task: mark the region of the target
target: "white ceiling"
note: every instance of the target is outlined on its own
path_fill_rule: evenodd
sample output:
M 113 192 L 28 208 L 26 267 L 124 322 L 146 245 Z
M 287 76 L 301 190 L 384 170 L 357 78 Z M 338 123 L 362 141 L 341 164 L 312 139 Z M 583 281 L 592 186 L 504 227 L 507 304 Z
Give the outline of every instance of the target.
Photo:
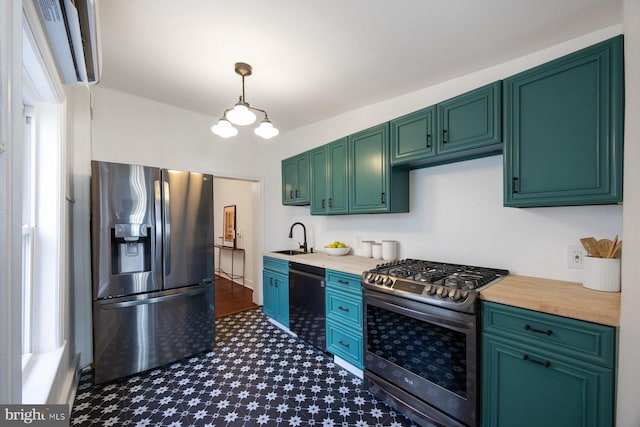
M 252 106 L 266 109 L 275 126 L 283 132 L 370 104 L 415 91 L 446 80 L 510 60 L 596 30 L 622 23 L 621 0 L 302 0 L 99 0 L 99 16 L 102 41 L 103 86 L 211 115 L 213 124 L 225 109 L 233 106 L 241 92 L 241 79 L 234 71 L 234 62 L 247 62 L 253 66 L 253 75 L 246 78 L 246 99 Z

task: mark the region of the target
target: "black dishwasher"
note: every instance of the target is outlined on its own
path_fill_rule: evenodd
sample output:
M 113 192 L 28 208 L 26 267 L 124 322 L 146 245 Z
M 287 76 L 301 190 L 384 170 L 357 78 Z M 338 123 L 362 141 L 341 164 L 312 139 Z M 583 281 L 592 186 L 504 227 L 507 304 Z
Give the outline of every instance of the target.
M 325 301 L 325 269 L 309 265 L 289 262 L 289 303 L 290 330 L 303 340 L 323 351 L 326 352 L 325 323 L 326 316 Z

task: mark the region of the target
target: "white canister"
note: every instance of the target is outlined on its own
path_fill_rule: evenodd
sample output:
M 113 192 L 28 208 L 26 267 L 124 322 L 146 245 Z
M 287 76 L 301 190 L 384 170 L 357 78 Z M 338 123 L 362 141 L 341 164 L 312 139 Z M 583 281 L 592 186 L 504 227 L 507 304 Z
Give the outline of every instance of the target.
M 382 244 L 380 243 L 372 243 L 372 256 L 373 258 L 378 260 L 382 258 Z
M 364 240 L 361 242 L 362 246 L 362 256 L 367 258 L 371 258 L 372 256 L 372 244 L 375 242 L 368 240 Z
M 397 241 L 391 240 L 382 240 L 382 259 L 386 261 L 392 261 L 396 259 L 397 253 Z
M 620 292 L 621 267 L 619 258 L 599 258 L 586 256 L 584 259 L 584 274 L 583 287 L 599 291 L 616 292 Z

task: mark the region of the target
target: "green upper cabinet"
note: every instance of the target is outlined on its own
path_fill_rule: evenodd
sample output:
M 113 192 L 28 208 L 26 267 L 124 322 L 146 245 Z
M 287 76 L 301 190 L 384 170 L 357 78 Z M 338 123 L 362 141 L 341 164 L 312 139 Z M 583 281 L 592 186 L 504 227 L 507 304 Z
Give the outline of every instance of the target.
M 348 137 L 350 181 L 349 190 L 349 213 L 374 213 L 409 212 L 409 177 L 408 170 L 392 168 L 389 162 L 389 124 L 385 123 L 357 133 Z
M 309 178 L 310 174 L 309 159 L 309 151 L 282 161 L 282 203 L 285 205 L 307 205 L 310 203 L 309 194 Z
M 432 106 L 422 110 L 414 112 L 394 120 L 390 121 L 391 137 L 391 163 L 394 165 L 403 165 L 428 159 L 434 157 L 436 153 L 435 146 L 435 125 L 436 107 Z
M 311 181 L 311 205 L 310 210 L 312 215 L 348 214 L 348 152 L 347 137 L 341 139 L 313 150 L 310 153 Z
M 498 144 L 498 150 L 502 151 L 501 125 L 502 123 L 501 82 L 498 81 L 441 103 L 437 104 L 439 138 L 437 142 L 438 154 L 465 152 L 469 153 L 484 147 L 494 147 Z
M 501 153 L 502 149 L 501 125 L 502 121 L 501 82 L 498 81 L 435 105 L 391 121 L 391 165 L 396 166 L 422 167 Z
M 505 132 L 504 165 L 504 206 L 519 207 L 603 204 L 622 202 L 623 128 L 623 37 L 619 36 L 513 76 L 504 80 Z

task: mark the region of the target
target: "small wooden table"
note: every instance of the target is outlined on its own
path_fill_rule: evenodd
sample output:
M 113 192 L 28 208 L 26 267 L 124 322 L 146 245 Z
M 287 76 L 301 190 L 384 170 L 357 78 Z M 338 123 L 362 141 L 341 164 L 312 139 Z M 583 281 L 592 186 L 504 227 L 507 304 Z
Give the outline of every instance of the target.
M 236 279 L 242 279 L 242 285 L 245 286 L 245 250 L 242 248 L 235 248 L 230 246 L 218 245 L 217 244 L 213 246 L 219 250 L 219 262 L 220 266 L 215 268 L 215 271 L 217 274 L 226 276 L 232 283 L 232 290 L 235 280 Z M 222 251 L 227 251 L 231 252 L 231 272 L 224 271 L 221 266 L 222 262 Z M 242 257 L 242 275 L 236 275 L 234 269 L 235 252 L 241 253 Z

